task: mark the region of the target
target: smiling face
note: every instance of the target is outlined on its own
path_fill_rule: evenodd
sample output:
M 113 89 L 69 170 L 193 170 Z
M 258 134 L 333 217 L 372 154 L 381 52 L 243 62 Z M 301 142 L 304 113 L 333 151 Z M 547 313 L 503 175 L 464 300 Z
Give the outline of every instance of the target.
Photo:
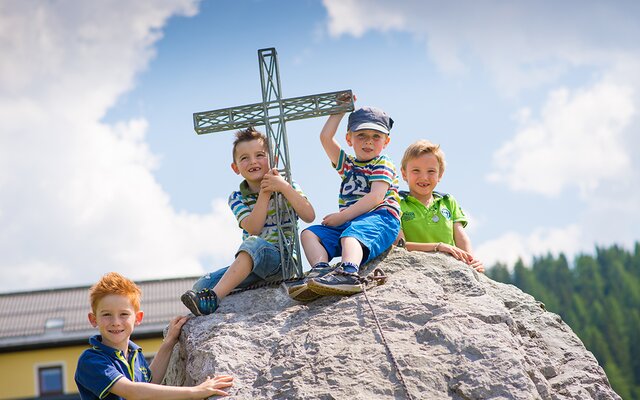
M 353 132 L 348 132 L 346 136 L 346 140 L 349 146 L 353 147 L 357 160 L 362 161 L 367 161 L 379 156 L 383 149 L 388 145 L 390 138 L 388 135 L 378 131 L 369 129 L 366 129 Z
M 112 294 L 103 297 L 97 304 L 95 311 L 89 314 L 89 320 L 92 326 L 98 328 L 102 338 L 102 343 L 110 347 L 121 350 L 126 353 L 128 346 L 129 339 L 135 327 L 141 323 L 143 316 L 143 311 L 136 312 L 128 297 L 122 295 Z
M 432 153 L 423 153 L 417 157 L 409 159 L 406 163 L 406 167 L 401 169 L 403 178 L 407 183 L 409 187 L 411 195 L 419 200 L 424 202 L 430 199 L 433 191 L 439 182 L 441 177 L 440 170 L 440 166 L 437 157 Z
M 234 172 L 241 175 L 249 184 L 251 188 L 259 187 L 261 181 L 264 176 L 269 170 L 269 157 L 263 141 L 256 139 L 238 143 L 235 150 L 234 161 L 231 165 Z

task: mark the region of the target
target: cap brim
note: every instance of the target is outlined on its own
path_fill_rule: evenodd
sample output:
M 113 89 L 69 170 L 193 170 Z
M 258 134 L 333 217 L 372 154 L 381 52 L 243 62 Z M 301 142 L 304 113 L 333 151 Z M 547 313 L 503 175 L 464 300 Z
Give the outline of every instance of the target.
M 366 123 L 357 124 L 349 128 L 350 131 L 353 132 L 360 130 L 369 129 L 375 130 L 384 133 L 388 135 L 390 131 L 383 126 L 375 123 L 368 122 L 364 122 Z

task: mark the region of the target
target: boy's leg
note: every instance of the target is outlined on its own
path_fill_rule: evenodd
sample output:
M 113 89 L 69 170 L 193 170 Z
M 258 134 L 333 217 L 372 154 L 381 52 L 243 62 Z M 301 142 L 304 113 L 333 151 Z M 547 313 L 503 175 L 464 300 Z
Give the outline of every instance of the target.
M 253 260 L 249 254 L 244 251 L 240 251 L 237 255 L 234 261 L 213 289 L 216 295 L 220 300 L 225 297 L 234 289 L 247 278 L 252 271 L 253 267 Z
M 197 292 L 206 289 L 212 289 L 220 280 L 224 274 L 230 267 L 225 267 L 207 274 L 198 279 L 194 284 L 192 289 Z
M 347 236 L 341 238 L 342 252 L 342 265 L 355 266 L 355 271 L 347 271 L 357 273 L 358 269 L 361 264 L 363 260 L 364 251 L 362 245 L 360 241 L 354 237 Z
M 342 227 L 326 227 L 321 225 L 317 225 L 304 230 L 301 234 L 301 242 L 307 258 L 312 268 L 303 279 L 287 283 L 287 289 L 289 294 L 292 299 L 303 302 L 307 302 L 317 299 L 319 295 L 308 289 L 307 284 L 308 279 L 320 277 L 330 273 L 333 269 L 328 263 L 340 250 L 339 241 L 339 237 Z
M 342 246 L 342 267 L 335 274 L 308 281 L 308 287 L 316 293 L 324 295 L 348 295 L 358 293 L 362 291 L 358 274 L 359 266 L 378 256 L 392 245 L 399 230 L 399 222 L 388 210 L 380 210 L 364 214 L 353 220 L 351 224 L 342 234 L 341 240 Z
M 267 280 L 270 276 L 278 274 L 280 269 L 280 253 L 276 247 L 262 238 L 255 236 L 251 236 L 244 241 L 239 248 L 234 261 L 230 267 L 217 271 L 202 278 L 194 286 L 194 290 L 187 291 L 180 299 L 194 315 L 204 315 L 212 313 L 217 309 L 219 301 L 237 287 L 246 287 L 262 280 Z M 210 285 L 196 292 L 195 288 L 206 284 Z
M 231 266 L 225 269 L 222 277 L 219 277 L 219 273 L 215 275 L 217 282 L 213 289 L 208 286 L 196 291 L 195 288 L 207 284 L 206 280 L 215 281 L 211 278 L 201 281 L 204 277 L 194 285 L 194 290 L 189 290 L 181 296 L 181 301 L 194 315 L 198 316 L 207 315 L 215 312 L 219 305 L 219 301 L 224 297 L 240 283 L 251 273 L 252 265 L 252 259 L 246 252 L 239 252 Z
M 302 232 L 300 236 L 303 249 L 306 257 L 310 265 L 313 266 L 321 262 L 328 263 L 329 260 L 327 251 L 323 245 L 319 237 L 309 229 L 307 229 Z

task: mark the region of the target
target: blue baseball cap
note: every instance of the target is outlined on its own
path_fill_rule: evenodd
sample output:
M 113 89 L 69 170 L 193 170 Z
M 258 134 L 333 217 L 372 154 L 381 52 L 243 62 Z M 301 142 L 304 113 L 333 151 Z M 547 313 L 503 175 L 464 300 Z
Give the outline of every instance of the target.
M 349 115 L 348 122 L 348 131 L 353 132 L 358 130 L 369 129 L 375 130 L 389 135 L 394 122 L 388 115 L 389 114 L 378 108 L 365 106 L 355 110 Z

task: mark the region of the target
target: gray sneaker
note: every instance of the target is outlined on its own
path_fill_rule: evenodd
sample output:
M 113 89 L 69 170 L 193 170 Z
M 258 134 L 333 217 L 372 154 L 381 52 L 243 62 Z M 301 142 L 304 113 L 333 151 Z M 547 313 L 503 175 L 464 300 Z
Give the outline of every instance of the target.
M 289 296 L 294 300 L 302 302 L 307 302 L 312 301 L 320 297 L 320 295 L 314 292 L 309 289 L 307 283 L 309 279 L 321 277 L 331 273 L 336 267 L 335 265 L 333 266 L 312 268 L 304 278 L 286 284 Z
M 344 271 L 341 267 L 334 269 L 333 273 L 321 277 L 310 279 L 308 280 L 307 285 L 308 289 L 321 296 L 346 295 L 351 295 L 362 292 L 361 280 L 358 274 Z

